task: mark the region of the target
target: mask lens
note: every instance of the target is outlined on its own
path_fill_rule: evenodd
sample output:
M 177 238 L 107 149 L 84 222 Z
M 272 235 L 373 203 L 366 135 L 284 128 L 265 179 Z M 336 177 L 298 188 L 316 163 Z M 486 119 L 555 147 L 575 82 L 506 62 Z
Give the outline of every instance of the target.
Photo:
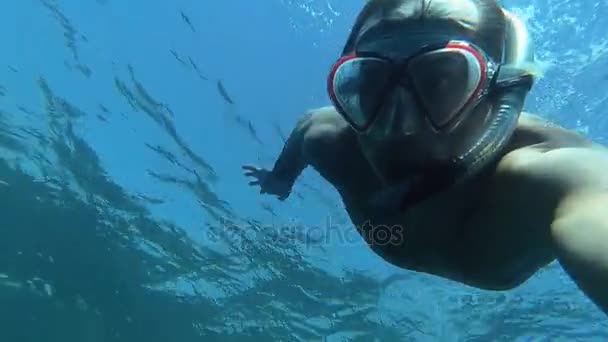
M 349 59 L 345 59 L 339 62 L 334 68 L 333 76 L 330 75 L 330 95 L 336 107 L 355 128 L 360 129 L 364 129 L 370 125 L 374 120 L 381 105 L 384 95 L 387 90 L 390 80 L 390 67 L 389 62 L 379 58 L 371 57 L 354 57 Z
M 482 79 L 479 61 L 475 55 L 467 50 L 454 48 L 435 51 L 413 58 L 408 66 L 408 70 L 411 76 L 412 83 L 421 102 L 434 125 L 441 127 L 449 123 L 467 104 L 472 97 L 476 95 Z

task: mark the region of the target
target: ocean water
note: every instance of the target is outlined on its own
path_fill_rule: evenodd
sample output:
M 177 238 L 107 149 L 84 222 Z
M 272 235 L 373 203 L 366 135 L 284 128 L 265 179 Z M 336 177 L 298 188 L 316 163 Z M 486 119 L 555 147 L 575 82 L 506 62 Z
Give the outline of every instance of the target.
M 310 0 L 197 1 L 111 0 L 3 0 L 0 16 L 0 216 L 0 341 L 73 341 L 84 342 L 115 341 L 605 341 L 608 336 L 608 319 L 584 297 L 556 263 L 549 266 L 516 290 L 498 293 L 477 290 L 440 279 L 391 267 L 371 253 L 351 227 L 335 191 L 313 171 L 307 169 L 287 202 L 259 195 L 241 174 L 241 165 L 252 163 L 270 168 L 298 117 L 311 108 L 328 105 L 323 81 L 364 1 Z M 519 0 L 502 2 L 527 20 L 545 73 L 532 92 L 525 108 L 584 133 L 600 143 L 608 138 L 608 67 L 607 1 Z

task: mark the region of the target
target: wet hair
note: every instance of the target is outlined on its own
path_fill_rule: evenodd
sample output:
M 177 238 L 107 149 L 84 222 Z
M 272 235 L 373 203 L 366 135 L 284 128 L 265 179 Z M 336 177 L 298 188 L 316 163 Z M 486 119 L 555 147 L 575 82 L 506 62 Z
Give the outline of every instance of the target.
M 506 28 L 506 20 L 504 12 L 496 0 L 369 0 L 359 14 L 356 19 L 344 48 L 343 52 L 352 51 L 361 32 L 369 23 L 387 19 L 403 20 L 405 22 L 443 21 L 454 24 L 469 34 L 473 43 L 479 46 L 495 60 L 500 60 L 503 53 L 503 46 Z

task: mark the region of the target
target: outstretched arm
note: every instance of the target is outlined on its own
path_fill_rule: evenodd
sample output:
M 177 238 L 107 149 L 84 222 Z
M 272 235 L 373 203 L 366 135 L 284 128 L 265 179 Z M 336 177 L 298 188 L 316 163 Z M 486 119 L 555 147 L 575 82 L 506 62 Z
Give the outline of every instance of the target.
M 305 148 L 307 137 L 307 133 L 313 124 L 313 113 L 311 112 L 300 119 L 291 133 L 284 146 L 272 170 L 257 167 L 250 165 L 243 166 L 244 172 L 246 176 L 253 178 L 248 185 L 260 187 L 260 193 L 275 195 L 281 200 L 285 200 L 289 195 L 296 180 L 309 163 L 306 156 Z
M 291 189 L 296 180 L 309 163 L 305 155 L 305 137 L 307 132 L 312 124 L 312 117 L 313 113 L 309 112 L 303 117 L 299 119 L 295 127 L 289 136 L 273 168 L 270 173 L 271 177 L 282 182 Z
M 556 246 L 559 262 L 575 282 L 598 307 L 608 315 L 608 191 L 592 191 L 571 195 L 560 207 L 558 219 L 553 222 L 552 233 Z
M 608 314 L 608 175 L 606 171 L 608 167 L 608 151 L 596 148 L 559 149 L 548 153 L 543 174 L 558 179 L 563 188 L 555 191 L 563 191 L 564 195 L 558 205 L 552 225 L 551 231 L 559 261 L 566 271 L 593 302 L 597 304 L 601 310 Z
M 260 192 L 278 196 L 281 201 L 288 197 L 295 182 L 304 169 L 309 165 L 320 166 L 315 161 L 327 153 L 326 149 L 336 143 L 336 139 L 347 125 L 333 107 L 328 106 L 312 110 L 299 119 L 287 140 L 272 170 L 267 170 L 251 166 L 244 166 L 246 176 L 252 177 L 254 180 L 249 183 L 253 186 L 260 186 Z

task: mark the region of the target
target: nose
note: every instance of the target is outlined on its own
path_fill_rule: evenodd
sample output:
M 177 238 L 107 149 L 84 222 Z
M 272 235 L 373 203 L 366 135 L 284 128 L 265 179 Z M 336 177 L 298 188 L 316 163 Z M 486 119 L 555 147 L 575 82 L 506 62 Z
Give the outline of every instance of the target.
M 393 89 L 387 96 L 385 103 L 381 108 L 377 121 L 372 127 L 372 131 L 379 135 L 387 137 L 398 137 L 412 134 L 416 127 L 420 127 L 423 122 L 423 118 L 420 109 L 417 105 L 413 94 L 407 87 L 399 86 Z

